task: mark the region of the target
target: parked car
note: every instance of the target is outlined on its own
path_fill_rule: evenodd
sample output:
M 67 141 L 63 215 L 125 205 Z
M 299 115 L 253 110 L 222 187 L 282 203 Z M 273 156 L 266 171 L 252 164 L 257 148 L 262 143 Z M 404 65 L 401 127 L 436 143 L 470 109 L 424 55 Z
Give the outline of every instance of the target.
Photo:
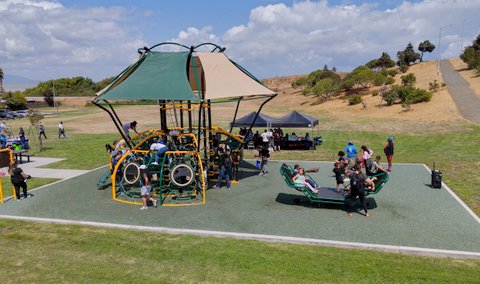
M 28 116 L 29 112 L 28 108 L 27 110 L 21 110 L 13 111 L 12 113 L 15 117 L 19 118 L 23 118 Z
M 4 110 L 0 109 L 0 118 L 13 119 L 15 118 L 13 114 L 8 111 L 3 109 Z

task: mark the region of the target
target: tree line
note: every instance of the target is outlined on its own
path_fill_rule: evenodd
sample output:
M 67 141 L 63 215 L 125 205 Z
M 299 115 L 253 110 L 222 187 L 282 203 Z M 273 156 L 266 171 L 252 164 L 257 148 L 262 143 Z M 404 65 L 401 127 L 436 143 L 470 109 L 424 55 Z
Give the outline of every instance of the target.
M 412 44 L 408 43 L 405 49 L 397 52 L 397 61 L 392 60 L 388 53 L 383 52 L 379 58 L 373 59 L 343 76 L 336 72 L 335 68 L 330 69 L 325 65 L 323 69 L 317 70 L 304 77 L 299 78 L 292 83 L 292 88 L 302 88 L 302 94 L 306 96 L 312 95 L 318 98 L 322 101 L 325 101 L 340 95 L 343 91 L 350 95 L 349 100 L 350 104 L 354 104 L 362 102 L 361 98 L 357 93 L 363 89 L 368 89 L 374 86 L 378 87 L 383 86 L 381 93 L 383 99 L 389 105 L 400 103 L 405 107 L 409 107 L 411 103 L 416 103 L 430 100 L 432 96 L 431 91 L 436 91 L 439 87 L 437 82 L 429 91 L 420 89 L 413 87 L 416 80 L 414 74 L 410 74 L 402 76 L 402 85 L 394 85 L 395 81 L 394 77 L 398 74 L 407 72 L 410 65 L 418 62 L 422 62 L 424 53 L 427 52 L 431 53 L 436 48 L 428 39 L 419 44 L 418 49 L 419 53 L 415 51 Z

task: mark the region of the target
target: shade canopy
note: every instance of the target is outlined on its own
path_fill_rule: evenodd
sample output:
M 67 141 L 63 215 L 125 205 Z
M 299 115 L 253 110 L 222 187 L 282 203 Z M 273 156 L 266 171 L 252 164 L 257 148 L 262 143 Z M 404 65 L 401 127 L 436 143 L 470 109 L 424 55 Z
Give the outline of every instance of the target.
M 318 119 L 296 111 L 293 111 L 288 114 L 276 120 L 273 124 L 273 126 L 277 127 L 294 128 L 309 128 L 318 125 Z
M 95 102 L 117 100 L 160 100 L 175 101 L 182 100 L 199 101 L 202 97 L 207 100 L 216 100 L 229 98 L 234 99 L 240 97 L 271 96 L 276 95 L 273 91 L 262 85 L 259 81 L 240 66 L 228 59 L 224 53 L 220 52 L 162 52 L 148 51 L 136 62 L 120 73 L 108 87 L 98 92 Z
M 115 79 L 95 100 L 157 100 L 161 99 L 176 100 L 198 100 L 190 87 L 187 77 L 186 72 L 187 61 L 189 52 L 148 52 L 140 58 L 137 62 L 130 66 Z
M 277 119 L 274 118 L 263 114 L 259 113 L 256 119 L 255 118 L 257 112 L 252 112 L 248 114 L 247 115 L 235 120 L 234 124 L 233 122 L 233 127 L 250 127 L 253 122 L 253 127 L 270 127 Z

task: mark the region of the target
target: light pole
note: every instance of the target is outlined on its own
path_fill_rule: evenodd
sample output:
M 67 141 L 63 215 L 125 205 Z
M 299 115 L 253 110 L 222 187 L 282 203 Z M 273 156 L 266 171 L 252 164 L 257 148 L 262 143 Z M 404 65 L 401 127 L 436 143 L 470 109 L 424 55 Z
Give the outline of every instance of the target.
M 453 25 L 451 24 L 444 26 L 439 29 L 439 37 L 438 44 L 437 61 L 437 75 L 439 74 L 440 64 L 440 53 L 441 37 L 442 29 L 449 27 L 450 27 Z

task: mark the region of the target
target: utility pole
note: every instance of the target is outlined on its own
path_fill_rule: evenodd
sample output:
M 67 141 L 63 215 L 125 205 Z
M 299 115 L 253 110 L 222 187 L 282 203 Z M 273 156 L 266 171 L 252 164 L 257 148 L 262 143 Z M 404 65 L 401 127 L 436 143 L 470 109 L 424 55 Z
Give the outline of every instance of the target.
M 59 114 L 58 107 L 58 103 L 57 105 L 56 100 L 55 96 L 56 98 L 55 89 L 54 81 L 52 78 L 53 94 L 53 103 L 56 110 L 56 114 L 58 115 Z
M 440 53 L 441 41 L 441 37 L 442 29 L 453 26 L 451 25 L 453 24 L 449 24 L 449 25 L 444 26 L 439 29 L 439 37 L 438 44 L 437 61 L 437 76 L 439 75 L 440 65 Z

